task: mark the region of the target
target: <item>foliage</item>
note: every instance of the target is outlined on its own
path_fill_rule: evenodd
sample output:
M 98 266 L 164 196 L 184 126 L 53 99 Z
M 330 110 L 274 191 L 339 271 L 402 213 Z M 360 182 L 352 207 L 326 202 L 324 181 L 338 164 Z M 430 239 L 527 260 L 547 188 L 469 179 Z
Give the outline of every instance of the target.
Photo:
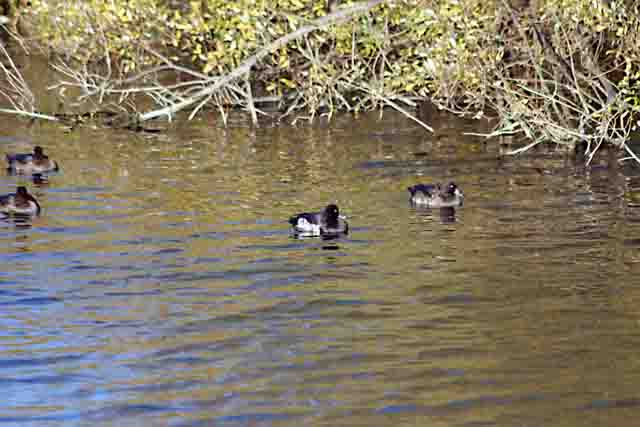
M 568 0 L 512 1 L 513 9 L 503 1 L 471 0 L 390 0 L 371 12 L 348 22 L 319 30 L 276 51 L 251 71 L 252 87 L 289 101 L 295 107 L 311 111 L 362 110 L 389 104 L 383 100 L 430 100 L 443 107 L 462 114 L 481 114 L 490 108 L 499 113 L 503 128 L 518 128 L 530 137 L 574 140 L 606 115 L 616 114 L 616 127 L 634 125 L 640 103 L 640 40 L 636 35 L 640 16 L 636 2 L 622 1 Z M 328 13 L 325 0 L 203 0 L 184 2 L 170 0 L 33 0 L 29 17 L 35 38 L 55 51 L 86 64 L 114 63 L 120 78 L 168 60 L 210 75 L 224 76 L 265 45 Z M 565 132 L 562 137 L 531 125 L 543 110 L 545 120 L 580 132 Z M 606 79 L 615 88 L 615 103 L 598 88 Z M 561 118 L 567 108 L 585 110 L 571 120 Z M 342 9 L 357 2 L 344 0 L 338 6 Z
M 520 133 L 534 141 L 530 146 L 547 141 L 572 145 L 578 143 L 585 144 L 589 162 L 602 144 L 612 143 L 629 153 L 636 161 L 640 161 L 628 146 L 629 137 L 637 127 L 639 93 L 637 59 L 639 51 L 634 29 L 640 24 L 637 6 L 632 2 L 589 2 L 569 0 L 550 0 L 538 4 L 540 9 L 516 16 L 514 11 L 503 16 L 504 27 L 511 26 L 514 30 L 501 32 L 505 45 L 501 62 L 491 75 L 497 89 L 491 99 L 499 117 L 499 127 L 497 133 Z
M 193 1 L 177 7 L 166 1 L 156 0 L 81 0 L 61 1 L 34 0 L 30 10 L 35 36 L 55 50 L 83 62 L 102 61 L 105 50 L 120 64 L 119 72 L 126 74 L 158 60 L 143 49 L 146 45 L 171 54 L 171 59 L 194 64 L 204 73 L 226 74 L 258 48 L 327 13 L 324 0 L 307 1 L 297 0 L 242 0 L 231 2 L 220 0 Z M 435 82 L 445 76 L 473 86 L 479 83 L 478 70 L 467 66 L 480 39 L 479 34 L 491 19 L 484 2 L 476 0 L 464 2 L 404 0 L 390 4 L 356 22 L 336 26 L 326 31 L 319 31 L 303 41 L 273 53 L 267 62 L 260 64 L 265 76 L 259 77 L 270 91 L 277 93 L 305 87 L 307 78 L 312 77 L 320 84 L 327 84 L 355 66 L 363 83 L 378 79 L 380 87 L 391 92 L 425 96 L 439 87 Z M 313 63 L 309 55 L 321 61 Z M 342 8 L 354 2 L 343 2 Z

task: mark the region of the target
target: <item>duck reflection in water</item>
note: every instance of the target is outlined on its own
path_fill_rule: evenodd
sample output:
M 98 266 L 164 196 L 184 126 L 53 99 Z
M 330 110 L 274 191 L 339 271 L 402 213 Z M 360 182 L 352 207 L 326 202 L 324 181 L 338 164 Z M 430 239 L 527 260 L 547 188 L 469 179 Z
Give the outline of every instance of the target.
M 451 223 L 455 223 L 456 221 L 456 211 L 454 207 L 444 207 L 439 209 L 439 213 L 441 222 L 444 224 Z
M 457 222 L 456 213 L 456 209 L 453 207 L 445 207 L 436 209 L 426 208 L 422 206 L 414 206 L 414 210 L 418 217 L 429 218 L 430 223 L 434 218 L 439 218 L 439 222 L 443 224 L 451 224 Z

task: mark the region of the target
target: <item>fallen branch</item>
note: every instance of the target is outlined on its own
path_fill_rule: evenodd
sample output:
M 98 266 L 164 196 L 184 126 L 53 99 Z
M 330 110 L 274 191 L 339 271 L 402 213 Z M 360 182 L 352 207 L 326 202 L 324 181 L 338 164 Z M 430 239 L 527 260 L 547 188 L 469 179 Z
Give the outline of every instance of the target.
M 263 58 L 291 42 L 309 33 L 333 24 L 344 21 L 363 13 L 383 3 L 388 0 L 370 0 L 370 1 L 357 4 L 351 7 L 342 9 L 315 20 L 299 29 L 276 40 L 264 47 L 255 54 L 245 60 L 235 69 L 228 74 L 222 77 L 213 77 L 204 82 L 212 84 L 197 92 L 186 99 L 163 108 L 138 115 L 138 120 L 142 122 L 162 116 L 166 116 L 170 117 L 175 113 L 196 103 L 200 100 L 211 95 L 232 81 L 248 73 L 254 65 Z
M 42 119 L 52 121 L 57 121 L 59 119 L 53 116 L 40 113 L 31 112 L 20 110 L 16 110 L 0 108 L 0 113 L 12 114 L 17 115 L 24 116 L 35 119 Z

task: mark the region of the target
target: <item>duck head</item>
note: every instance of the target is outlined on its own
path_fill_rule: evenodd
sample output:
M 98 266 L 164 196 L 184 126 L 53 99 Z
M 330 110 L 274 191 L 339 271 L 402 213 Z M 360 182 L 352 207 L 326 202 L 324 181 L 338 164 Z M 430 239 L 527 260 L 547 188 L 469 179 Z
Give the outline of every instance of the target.
M 327 223 L 328 224 L 337 224 L 340 217 L 339 212 L 337 205 L 333 204 L 328 204 L 324 210 L 324 216 Z
M 457 197 L 461 198 L 465 197 L 464 196 L 462 192 L 454 182 L 449 182 L 446 187 L 445 190 L 446 194 Z

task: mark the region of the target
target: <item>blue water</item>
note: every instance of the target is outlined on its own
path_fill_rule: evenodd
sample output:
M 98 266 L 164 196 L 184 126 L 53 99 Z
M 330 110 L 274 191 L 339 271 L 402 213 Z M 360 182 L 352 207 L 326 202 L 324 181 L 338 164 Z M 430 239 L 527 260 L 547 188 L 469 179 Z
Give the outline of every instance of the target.
M 10 122 L 0 127 L 0 144 L 5 151 L 28 150 L 38 143 L 63 165 L 61 172 L 39 187 L 23 177 L 0 176 L 0 194 L 14 191 L 16 184 L 26 184 L 43 206 L 43 215 L 26 223 L 0 219 L 0 383 L 0 424 L 27 426 L 291 426 L 310 425 L 577 426 L 626 425 L 640 409 L 639 318 L 640 174 L 633 164 L 621 164 L 603 152 L 590 167 L 571 154 L 545 149 L 516 157 L 503 156 L 500 144 L 462 135 L 476 125 L 441 118 L 433 136 L 396 114 L 385 113 L 294 127 L 287 125 L 254 128 L 240 115 L 226 129 L 211 118 L 168 128 L 166 133 L 150 135 L 86 128 L 67 133 L 52 126 Z M 286 221 L 292 213 L 321 208 L 334 201 L 349 218 L 351 234 L 336 240 L 293 239 Z M 406 187 L 415 183 L 454 180 L 465 193 L 465 206 L 452 212 L 411 208 Z

